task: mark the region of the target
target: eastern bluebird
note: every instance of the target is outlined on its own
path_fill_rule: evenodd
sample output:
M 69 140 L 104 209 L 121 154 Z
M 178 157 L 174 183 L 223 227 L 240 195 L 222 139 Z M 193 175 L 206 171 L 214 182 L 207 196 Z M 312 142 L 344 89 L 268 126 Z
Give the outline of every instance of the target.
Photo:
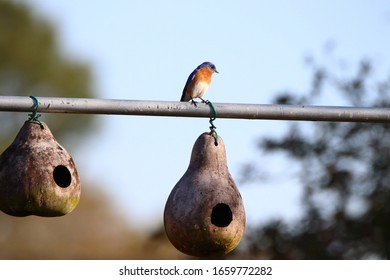
M 208 89 L 210 85 L 213 72 L 214 73 L 220 73 L 216 69 L 215 65 L 210 62 L 204 62 L 195 69 L 189 76 L 183 90 L 182 96 L 180 101 L 187 101 L 191 100 L 196 107 L 196 103 L 193 98 L 200 98 L 204 102 L 206 101 L 202 98 Z

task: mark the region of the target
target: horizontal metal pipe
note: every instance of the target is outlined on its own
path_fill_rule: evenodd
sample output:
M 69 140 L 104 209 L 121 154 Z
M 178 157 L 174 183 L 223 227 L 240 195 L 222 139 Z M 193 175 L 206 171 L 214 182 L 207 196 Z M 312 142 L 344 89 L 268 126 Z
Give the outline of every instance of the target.
M 286 105 L 237 104 L 229 103 L 213 103 L 218 118 L 251 119 L 286 120 L 313 121 L 356 122 L 381 122 L 385 123 L 390 122 L 390 108 L 352 107 L 328 106 Z M 106 99 L 68 98 L 36 97 L 39 102 L 38 112 L 47 113 L 99 114 L 128 115 L 159 116 L 192 117 L 214 117 L 213 109 L 208 105 L 203 103 L 199 103 L 195 106 L 189 102 L 149 101 L 124 100 Z M 33 112 L 35 104 L 32 98 L 25 96 L 0 96 L 0 111 L 23 112 Z

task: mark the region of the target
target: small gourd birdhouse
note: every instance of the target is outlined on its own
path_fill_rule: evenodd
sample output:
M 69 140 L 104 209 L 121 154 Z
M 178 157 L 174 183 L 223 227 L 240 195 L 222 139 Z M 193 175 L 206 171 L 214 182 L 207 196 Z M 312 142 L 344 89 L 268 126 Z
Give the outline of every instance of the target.
M 230 252 L 239 244 L 245 229 L 245 212 L 241 196 L 229 172 L 226 160 L 226 154 L 223 141 L 220 137 L 216 146 L 214 137 L 207 133 L 202 133 L 194 144 L 188 169 L 172 190 L 166 202 L 164 213 L 164 223 L 166 234 L 173 245 L 180 251 L 188 255 L 205 258 L 222 256 Z
M 77 206 L 80 196 L 80 182 L 76 168 L 72 158 L 66 150 L 58 143 L 45 123 L 40 124 L 35 121 L 26 121 L 11 145 L 0 156 L 0 209 L 7 214 L 15 216 L 22 216 L 33 215 L 49 217 L 65 215 L 70 212 Z

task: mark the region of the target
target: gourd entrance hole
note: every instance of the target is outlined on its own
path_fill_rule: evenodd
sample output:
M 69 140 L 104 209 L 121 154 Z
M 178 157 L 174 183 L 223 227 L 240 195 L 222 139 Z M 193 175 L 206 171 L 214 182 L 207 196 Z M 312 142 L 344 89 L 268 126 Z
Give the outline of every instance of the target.
M 62 165 L 59 165 L 54 168 L 53 175 L 54 180 L 57 185 L 62 188 L 66 188 L 70 186 L 71 182 L 71 174 L 67 167 L 66 167 Z
M 228 227 L 231 222 L 233 218 L 233 216 L 232 212 L 230 208 L 227 204 L 221 203 L 220 203 L 213 207 L 211 215 L 211 223 L 219 227 Z

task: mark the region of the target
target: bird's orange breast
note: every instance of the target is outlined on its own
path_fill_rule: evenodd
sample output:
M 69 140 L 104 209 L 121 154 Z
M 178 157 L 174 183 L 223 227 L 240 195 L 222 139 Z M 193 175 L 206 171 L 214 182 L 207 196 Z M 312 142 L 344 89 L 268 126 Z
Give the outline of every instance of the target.
M 202 68 L 198 70 L 194 78 L 197 82 L 204 82 L 209 84 L 211 83 L 211 79 L 213 72 L 207 68 Z

